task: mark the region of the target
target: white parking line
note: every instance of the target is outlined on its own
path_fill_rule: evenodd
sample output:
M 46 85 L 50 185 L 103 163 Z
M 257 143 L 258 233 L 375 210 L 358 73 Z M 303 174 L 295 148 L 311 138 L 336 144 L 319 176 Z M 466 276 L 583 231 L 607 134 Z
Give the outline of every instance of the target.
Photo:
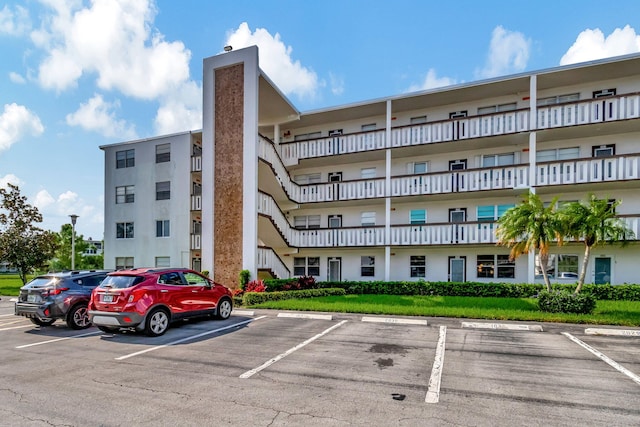
M 11 313 L 7 314 L 4 314 L 0 315 L 0 317 L 2 317 L 15 316 L 15 314 Z
M 0 331 L 3 331 L 16 329 L 23 328 L 31 327 L 34 325 L 24 325 L 20 326 L 17 326 L 4 328 L 0 328 Z
M 21 323 L 23 319 L 9 320 L 8 318 L 7 320 L 2 322 L 0 325 L 2 327 L 18 323 Z M 31 323 L 30 324 L 31 326 L 35 326 Z
M 462 322 L 462 328 L 492 329 L 497 330 L 510 330 L 525 331 L 542 332 L 543 330 L 542 326 L 538 325 L 527 325 L 515 324 L 493 323 L 471 322 Z
M 249 310 L 233 310 L 232 314 L 234 315 L 238 315 L 251 316 L 255 315 L 255 311 Z
M 363 322 L 383 323 L 398 324 L 427 325 L 427 320 L 419 319 L 409 319 L 395 318 L 373 317 L 369 317 L 365 316 L 360 320 Z
M 296 318 L 305 319 L 326 320 L 332 320 L 332 315 L 315 314 L 303 313 L 279 313 L 277 317 L 282 318 Z
M 320 333 L 310 338 L 294 347 L 264 363 L 264 364 L 258 367 L 241 374 L 239 378 L 245 379 L 249 378 L 255 374 L 275 363 L 292 353 L 323 336 L 347 322 L 347 320 L 343 320 Z
M 444 361 L 446 333 L 446 326 L 440 326 L 439 338 L 436 349 L 436 353 L 431 375 L 429 382 L 428 389 L 425 399 L 425 403 L 438 403 L 440 390 L 441 379 Z
M 98 334 L 102 332 L 98 331 L 95 331 L 93 332 L 87 333 L 73 336 L 54 339 L 35 343 L 24 345 L 18 346 L 14 348 L 19 349 L 40 345 L 62 341 L 70 339 L 83 337 Z
M 611 366 L 615 369 L 627 376 L 633 381 L 639 385 L 640 385 L 640 376 L 639 376 L 625 368 L 601 352 L 580 340 L 569 333 L 563 332 L 562 334 L 574 342 L 587 350 Z
M 191 336 L 187 337 L 165 344 L 158 346 L 153 347 L 140 351 L 126 355 L 115 358 L 115 360 L 124 360 L 128 358 L 136 356 L 159 349 L 174 345 L 179 344 L 183 342 L 193 340 L 198 338 L 204 336 L 212 334 L 230 329 L 247 324 L 254 321 L 259 320 L 267 316 L 261 316 L 254 319 L 251 319 L 231 325 Z

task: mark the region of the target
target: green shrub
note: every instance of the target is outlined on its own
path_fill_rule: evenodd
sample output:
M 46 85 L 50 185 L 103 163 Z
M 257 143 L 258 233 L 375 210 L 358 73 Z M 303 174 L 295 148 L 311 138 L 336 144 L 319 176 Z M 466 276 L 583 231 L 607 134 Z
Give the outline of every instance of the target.
M 246 292 L 243 297 L 243 305 L 248 306 L 263 303 L 261 302 L 280 300 L 306 298 L 339 295 L 346 295 L 345 290 L 340 288 L 328 288 L 324 289 L 313 289 L 288 291 L 268 292 Z
M 249 270 L 245 269 L 240 271 L 239 276 L 239 288 L 243 290 L 249 281 L 251 274 Z
M 538 303 L 540 310 L 547 312 L 561 313 L 592 314 L 596 306 L 596 298 L 591 294 L 584 292 L 577 294 L 563 290 L 554 290 L 550 292 L 543 290 L 538 294 Z

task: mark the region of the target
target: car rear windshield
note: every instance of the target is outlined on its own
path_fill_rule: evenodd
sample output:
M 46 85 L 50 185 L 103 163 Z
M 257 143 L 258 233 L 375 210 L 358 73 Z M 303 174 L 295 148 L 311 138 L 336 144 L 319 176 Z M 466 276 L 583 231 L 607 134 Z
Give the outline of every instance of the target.
M 131 287 L 136 285 L 144 280 L 144 278 L 139 276 L 113 275 L 115 276 L 108 276 L 104 279 L 100 285 L 101 288 L 106 288 L 119 289 Z
M 55 278 L 51 277 L 39 277 L 35 278 L 27 284 L 27 286 L 34 287 L 39 287 L 54 286 L 56 282 Z

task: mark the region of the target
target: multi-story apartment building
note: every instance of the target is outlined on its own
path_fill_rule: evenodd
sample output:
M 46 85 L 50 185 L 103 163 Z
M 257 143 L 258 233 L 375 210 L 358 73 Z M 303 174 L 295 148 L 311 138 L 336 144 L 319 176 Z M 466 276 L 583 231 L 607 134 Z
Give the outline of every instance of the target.
M 640 54 L 491 79 L 308 112 L 299 112 L 259 68 L 256 46 L 204 59 L 202 130 L 100 147 L 105 151 L 105 268 L 178 265 L 211 271 L 213 279 L 235 286 L 241 269 L 282 278 L 308 274 L 320 280 L 540 281 L 534 253 L 510 261 L 507 248 L 496 245 L 495 221 L 530 189 L 546 200 L 574 201 L 593 193 L 602 198 L 623 200 L 616 212 L 640 237 Z M 634 240 L 628 247 L 600 246 L 593 253 L 586 282 L 635 283 L 640 247 Z M 559 282 L 573 282 L 583 261 L 583 244 L 576 242 L 553 248 L 547 271 Z

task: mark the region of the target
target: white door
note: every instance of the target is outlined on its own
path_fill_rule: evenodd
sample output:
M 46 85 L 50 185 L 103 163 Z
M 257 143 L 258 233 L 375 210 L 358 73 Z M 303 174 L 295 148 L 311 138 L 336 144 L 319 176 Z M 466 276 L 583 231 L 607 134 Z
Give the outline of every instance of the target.
M 337 282 L 341 281 L 341 257 L 328 257 L 328 281 L 333 282 Z
M 454 282 L 466 282 L 466 273 L 465 275 L 466 267 L 466 257 L 449 257 L 449 281 Z

